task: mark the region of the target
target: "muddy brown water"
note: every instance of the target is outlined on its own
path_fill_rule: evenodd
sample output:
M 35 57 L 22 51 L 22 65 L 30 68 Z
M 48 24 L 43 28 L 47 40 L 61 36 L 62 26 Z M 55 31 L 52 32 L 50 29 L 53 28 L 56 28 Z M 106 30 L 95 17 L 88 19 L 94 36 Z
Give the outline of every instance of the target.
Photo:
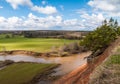
M 83 53 L 71 56 L 65 57 L 42 57 L 36 58 L 32 56 L 18 55 L 14 55 L 0 56 L 0 61 L 8 60 L 12 60 L 16 62 L 24 61 L 25 62 L 30 62 L 45 63 L 58 63 L 62 65 L 54 70 L 57 72 L 51 75 L 64 75 L 70 72 L 76 68 L 80 66 L 85 63 L 86 63 L 86 60 L 83 58 L 91 54 L 91 52 L 85 52 Z

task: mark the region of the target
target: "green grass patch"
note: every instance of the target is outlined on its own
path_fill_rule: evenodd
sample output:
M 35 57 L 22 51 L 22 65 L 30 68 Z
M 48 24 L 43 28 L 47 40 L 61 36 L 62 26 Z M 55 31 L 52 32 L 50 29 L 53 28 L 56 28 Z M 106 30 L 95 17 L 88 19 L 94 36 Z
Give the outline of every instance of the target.
M 38 74 L 45 72 L 46 69 L 50 69 L 52 67 L 56 66 L 56 64 L 46 64 L 32 63 L 16 63 L 11 65 L 10 65 L 4 69 L 0 70 L 0 84 L 23 84 L 27 83 L 33 79 L 33 77 L 34 77 Z
M 118 48 L 115 54 L 109 57 L 107 61 L 106 62 L 107 65 L 111 65 L 118 64 L 119 66 L 120 62 L 120 55 L 119 51 L 120 53 L 120 48 Z
M 109 63 L 114 64 L 120 64 L 120 55 L 114 55 L 110 57 Z
M 32 51 L 43 52 L 47 52 L 52 50 L 50 49 L 54 46 L 55 47 L 59 47 L 65 44 L 69 44 L 68 43 L 79 41 L 78 40 L 74 40 L 60 39 L 45 38 L 25 38 L 21 36 L 22 37 L 18 36 L 20 37 L 8 38 L 0 38 L 0 48 L 1 52 L 3 49 L 1 48 L 5 47 L 7 51 L 8 50 L 25 50 Z

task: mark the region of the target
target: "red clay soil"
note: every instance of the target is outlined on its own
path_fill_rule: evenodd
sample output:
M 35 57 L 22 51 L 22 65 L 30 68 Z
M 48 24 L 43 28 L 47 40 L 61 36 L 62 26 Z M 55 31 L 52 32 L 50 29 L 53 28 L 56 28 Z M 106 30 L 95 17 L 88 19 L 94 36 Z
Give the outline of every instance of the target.
M 106 58 L 112 54 L 114 49 L 118 46 L 120 45 L 120 38 L 118 38 L 115 42 L 110 45 L 103 53 L 96 58 L 95 59 L 92 63 L 88 63 L 84 64 L 71 72 L 68 74 L 64 76 L 58 80 L 53 83 L 56 84 L 88 84 L 89 79 L 90 75 L 91 73 L 92 75 L 92 73 L 96 67 L 97 66 L 101 64 Z

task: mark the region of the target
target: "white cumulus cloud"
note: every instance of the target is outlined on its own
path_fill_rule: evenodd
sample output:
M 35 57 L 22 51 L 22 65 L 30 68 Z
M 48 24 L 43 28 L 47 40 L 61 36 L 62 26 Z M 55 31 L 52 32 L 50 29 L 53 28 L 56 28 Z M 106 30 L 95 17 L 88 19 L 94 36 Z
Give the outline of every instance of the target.
M 33 6 L 32 9 L 34 11 L 36 11 L 40 13 L 47 14 L 52 14 L 57 13 L 57 11 L 56 7 L 50 6 L 43 7 L 37 6 Z
M 26 5 L 30 7 L 32 11 L 34 11 L 44 14 L 52 14 L 57 13 L 57 11 L 56 7 L 52 6 L 44 6 L 46 7 L 38 6 L 34 5 L 31 0 L 6 0 L 6 2 L 7 2 L 11 5 L 13 9 L 17 9 L 19 5 L 24 5 L 22 6 Z M 46 3 L 46 1 L 42 1 L 42 4 L 45 5 Z
M 63 19 L 62 16 L 57 15 L 55 16 L 49 15 L 45 17 L 39 17 L 35 15 L 34 15 L 31 13 L 29 13 L 27 17 L 23 18 L 25 16 L 21 17 L 15 17 L 15 16 L 7 18 L 0 16 L 0 30 L 54 30 L 52 29 L 59 30 L 91 30 L 95 29 L 98 25 L 100 25 L 101 22 L 104 18 L 102 14 L 95 14 L 89 15 L 86 13 L 80 16 L 83 19 Z
M 26 5 L 32 7 L 33 6 L 33 2 L 32 4 L 31 0 L 6 0 L 6 2 L 10 3 L 10 5 L 14 8 L 12 9 L 17 9 L 19 5 Z
M 115 17 L 113 16 L 117 17 L 115 16 L 120 16 L 120 0 L 92 0 L 88 2 L 88 5 L 92 7 L 93 7 L 93 9 L 100 11 L 108 16 Z
M 103 16 L 104 15 L 100 13 L 96 14 L 92 13 L 94 14 L 92 14 L 85 13 L 79 16 L 83 19 L 83 23 L 85 27 L 86 25 L 86 28 L 91 28 L 88 30 L 94 29 L 100 25 L 101 25 L 102 21 L 106 18 Z

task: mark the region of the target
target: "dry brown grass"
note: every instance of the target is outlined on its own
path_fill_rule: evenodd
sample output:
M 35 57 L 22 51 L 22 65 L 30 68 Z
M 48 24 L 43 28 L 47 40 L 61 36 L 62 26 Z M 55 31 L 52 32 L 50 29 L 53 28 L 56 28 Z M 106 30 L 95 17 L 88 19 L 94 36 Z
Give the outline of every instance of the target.
M 91 74 L 89 84 L 120 84 L 120 54 L 118 54 L 119 50 L 118 48 L 118 51 L 114 54 L 116 55 L 113 55 L 108 58 L 103 62 L 105 63 L 103 63 L 95 69 L 93 73 Z

